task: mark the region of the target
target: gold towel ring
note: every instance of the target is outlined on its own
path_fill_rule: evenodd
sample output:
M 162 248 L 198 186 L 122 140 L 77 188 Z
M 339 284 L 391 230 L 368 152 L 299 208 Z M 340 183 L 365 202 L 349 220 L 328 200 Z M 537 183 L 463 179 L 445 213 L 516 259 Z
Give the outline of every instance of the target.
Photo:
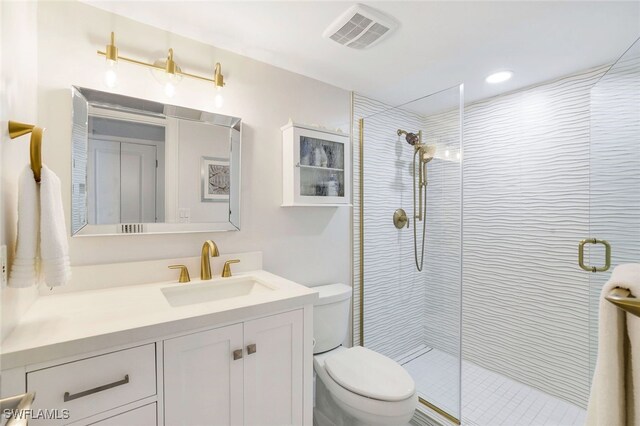
M 30 163 L 36 182 L 40 182 L 41 178 L 42 160 L 42 138 L 44 129 L 33 125 L 13 121 L 9 121 L 8 124 L 10 138 L 13 139 L 31 133 L 30 146 Z

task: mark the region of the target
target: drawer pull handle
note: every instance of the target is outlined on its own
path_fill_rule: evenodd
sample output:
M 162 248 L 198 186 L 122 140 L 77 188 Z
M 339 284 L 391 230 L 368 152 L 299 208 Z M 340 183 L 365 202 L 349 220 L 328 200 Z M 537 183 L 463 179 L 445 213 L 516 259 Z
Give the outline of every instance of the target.
M 123 379 L 109 384 L 104 385 L 74 394 L 70 394 L 69 392 L 65 392 L 64 397 L 64 402 L 67 402 L 93 394 L 106 390 L 119 386 L 124 385 L 130 382 L 128 373 Z
M 242 349 L 238 349 L 233 351 L 233 359 L 236 360 L 241 359 L 243 355 L 243 353 Z
M 247 346 L 247 351 L 248 355 L 249 355 L 253 354 L 257 352 L 257 348 L 256 344 L 251 344 Z

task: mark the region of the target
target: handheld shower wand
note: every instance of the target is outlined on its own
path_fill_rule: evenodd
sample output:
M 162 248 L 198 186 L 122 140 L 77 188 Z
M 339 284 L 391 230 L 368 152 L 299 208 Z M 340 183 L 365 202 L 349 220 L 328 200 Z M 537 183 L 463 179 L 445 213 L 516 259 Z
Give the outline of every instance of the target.
M 405 141 L 414 147 L 413 166 L 413 208 L 414 212 L 413 216 L 414 250 L 414 254 L 417 270 L 422 272 L 424 257 L 424 251 L 426 232 L 426 220 L 425 220 L 426 210 L 427 164 L 435 157 L 436 147 L 432 145 L 426 145 L 422 143 L 422 130 L 415 133 L 411 133 L 401 129 L 397 129 L 397 136 L 405 135 Z M 422 221 L 423 225 L 422 230 L 422 245 L 420 255 L 420 259 L 418 259 L 417 237 L 417 221 Z M 416 182 L 416 164 L 418 171 L 418 182 Z M 419 199 L 416 206 L 416 191 L 417 190 Z

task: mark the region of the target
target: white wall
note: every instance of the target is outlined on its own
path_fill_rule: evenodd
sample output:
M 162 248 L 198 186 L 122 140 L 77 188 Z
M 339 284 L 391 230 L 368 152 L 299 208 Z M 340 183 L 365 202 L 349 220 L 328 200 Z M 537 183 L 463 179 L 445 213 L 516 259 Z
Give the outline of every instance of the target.
M 7 123 L 8 119 L 30 123 L 37 123 L 37 10 L 35 2 L 0 2 L 0 163 L 1 177 L 0 202 L 0 245 L 7 245 L 9 256 L 12 257 L 16 232 L 17 210 L 17 183 L 18 177 L 29 158 L 29 135 L 10 141 L 8 136 Z M 0 329 L 0 342 L 15 325 L 20 316 L 33 302 L 37 294 L 34 288 L 28 289 L 14 289 L 2 287 L 0 291 L 1 306 Z
M 21 68 L 22 77 L 29 77 L 29 90 L 20 94 L 23 98 L 33 93 L 37 74 L 37 122 L 47 128 L 43 146 L 43 160 L 63 180 L 63 199 L 68 219 L 70 202 L 71 108 L 70 85 L 77 85 L 106 91 L 102 77 L 104 59 L 96 54 L 96 50 L 104 48 L 110 32 L 115 31 L 120 54 L 147 61 L 166 56 L 169 47 L 174 48 L 176 60 L 185 71 L 206 75 L 211 74 L 215 63 L 220 61 L 227 85 L 224 90 L 225 106 L 217 111 L 214 107 L 214 89 L 202 81 L 184 79 L 170 103 L 242 117 L 244 125 L 242 155 L 242 230 L 238 232 L 108 237 L 86 237 L 69 239 L 72 265 L 182 257 L 198 254 L 203 241 L 208 238 L 215 239 L 222 253 L 263 250 L 265 269 L 304 284 L 317 284 L 333 282 L 350 282 L 349 230 L 350 212 L 349 208 L 281 208 L 281 127 L 291 118 L 302 123 L 320 123 L 327 126 L 347 128 L 350 114 L 349 93 L 336 87 L 114 15 L 79 2 L 40 2 L 37 6 L 38 22 L 27 25 L 13 23 L 14 30 L 24 38 L 20 46 L 30 47 L 34 55 L 14 55 L 33 62 Z M 115 92 L 162 102 L 169 101 L 147 68 L 121 63 L 119 67 L 120 84 Z M 4 151 L 4 163 L 20 164 L 29 161 L 26 152 Z M 20 115 L 26 121 L 35 121 L 36 103 L 22 99 L 20 103 L 27 113 Z M 5 172 L 11 178 L 2 181 L 10 188 L 15 188 L 16 169 Z M 15 209 L 15 194 L 11 197 L 4 211 Z M 37 28 L 37 49 L 29 40 L 34 36 L 33 28 Z M 14 226 L 14 215 L 4 221 Z M 12 240 L 14 235 L 8 231 L 7 239 Z M 33 4 L 28 10 L 35 13 Z

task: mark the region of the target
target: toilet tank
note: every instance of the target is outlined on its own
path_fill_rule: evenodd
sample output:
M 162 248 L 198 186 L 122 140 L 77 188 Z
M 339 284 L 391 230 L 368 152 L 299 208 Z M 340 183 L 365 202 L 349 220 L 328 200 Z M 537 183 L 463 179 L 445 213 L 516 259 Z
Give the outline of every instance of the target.
M 319 297 L 314 306 L 314 337 L 315 341 L 314 354 L 325 352 L 340 346 L 346 338 L 349 322 L 350 302 L 352 290 L 349 286 L 342 284 L 332 284 L 313 287 L 319 293 Z

